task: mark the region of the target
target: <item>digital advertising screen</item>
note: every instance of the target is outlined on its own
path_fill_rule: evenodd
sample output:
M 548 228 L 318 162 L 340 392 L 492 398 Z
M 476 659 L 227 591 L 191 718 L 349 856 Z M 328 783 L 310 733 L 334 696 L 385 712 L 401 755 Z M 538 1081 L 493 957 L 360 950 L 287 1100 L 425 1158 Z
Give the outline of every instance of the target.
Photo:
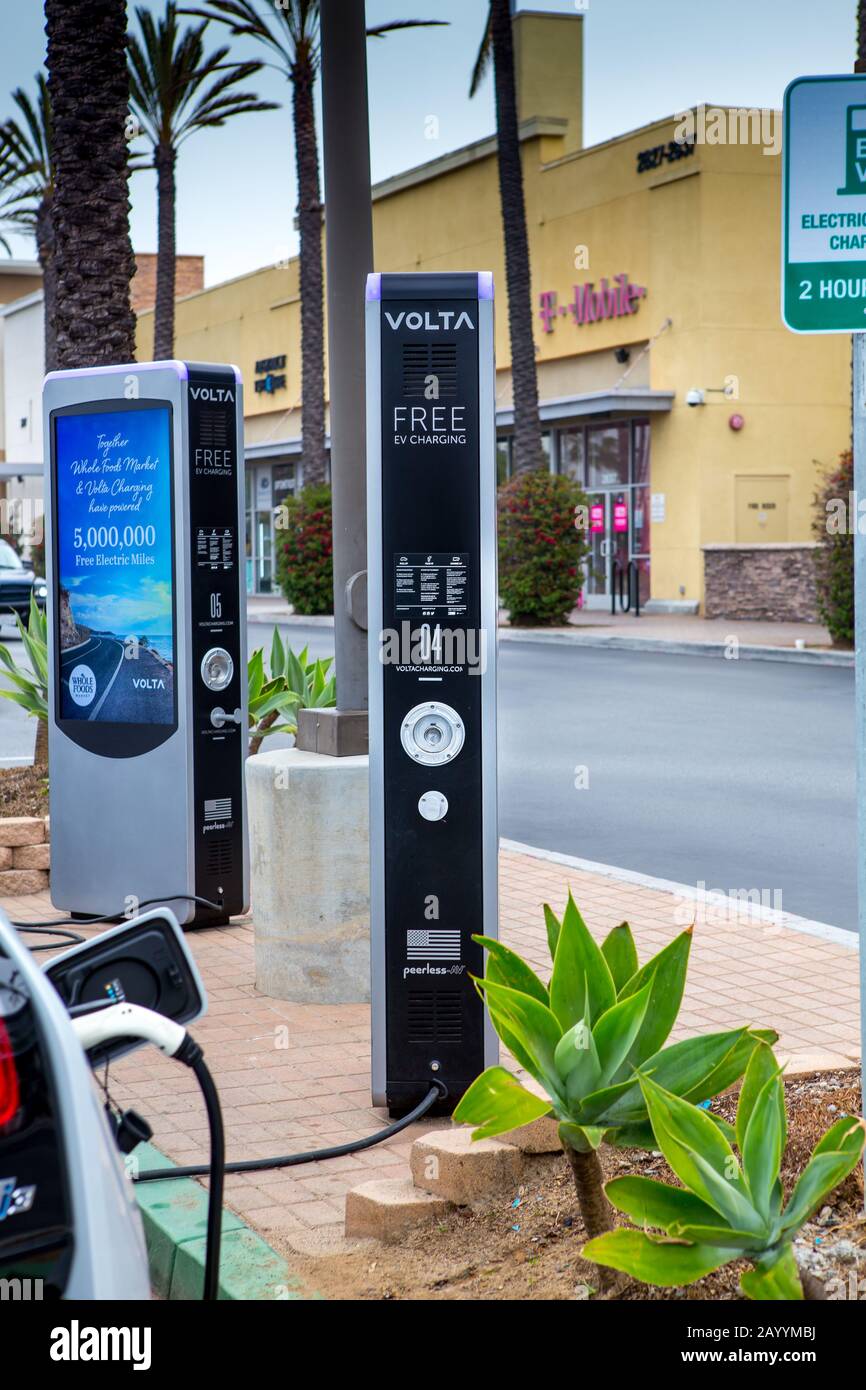
M 59 645 L 59 718 L 112 724 L 171 725 L 175 718 L 174 674 L 175 656 L 172 500 L 171 415 L 168 403 L 132 409 L 99 408 L 83 412 L 58 412 L 54 418 L 56 517 L 56 604 Z

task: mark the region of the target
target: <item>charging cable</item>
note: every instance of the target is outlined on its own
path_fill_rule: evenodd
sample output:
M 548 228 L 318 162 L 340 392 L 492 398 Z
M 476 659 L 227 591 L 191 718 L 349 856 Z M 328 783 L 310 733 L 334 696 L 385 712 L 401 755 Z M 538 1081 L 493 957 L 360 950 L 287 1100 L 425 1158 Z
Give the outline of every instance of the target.
M 203 1299 L 207 1301 L 216 1301 L 219 1294 L 219 1272 L 222 1210 L 225 1170 L 225 1136 L 219 1097 L 213 1078 L 204 1061 L 202 1049 L 182 1026 L 158 1013 L 131 1003 L 120 1003 L 70 1018 L 71 1026 L 85 1051 L 117 1037 L 134 1037 L 150 1042 L 166 1055 L 190 1067 L 197 1079 L 205 1102 L 210 1135 L 210 1166 L 203 1171 L 210 1175 L 208 1202 L 206 1252 Z M 178 1169 L 170 1168 L 162 1176 L 175 1177 L 183 1176 Z
M 126 910 L 89 917 L 72 917 L 49 919 L 44 921 L 30 922 L 12 921 L 11 925 L 20 931 L 41 932 L 52 934 L 50 929 L 56 927 L 96 925 L 129 917 Z M 197 895 L 185 893 L 163 895 L 136 902 L 136 916 L 141 908 L 158 905 L 165 905 L 173 901 L 185 901 L 221 912 L 225 910 L 223 905 Z M 73 936 L 77 945 L 84 939 L 72 933 L 59 932 L 55 934 Z M 33 949 L 51 949 L 42 947 Z
M 408 1113 L 384 1129 L 373 1134 L 344 1144 L 306 1152 L 270 1158 L 236 1161 L 225 1164 L 225 1172 L 229 1174 L 259 1171 L 295 1166 L 306 1163 L 326 1160 L 355 1153 L 377 1145 L 396 1135 L 427 1114 L 437 1100 L 444 1099 L 448 1094 L 447 1087 L 440 1080 L 434 1080 L 428 1092 L 421 1102 Z M 174 1178 L 207 1176 L 210 1170 L 206 1164 L 144 1171 L 133 1180 L 137 1182 L 156 1181 Z

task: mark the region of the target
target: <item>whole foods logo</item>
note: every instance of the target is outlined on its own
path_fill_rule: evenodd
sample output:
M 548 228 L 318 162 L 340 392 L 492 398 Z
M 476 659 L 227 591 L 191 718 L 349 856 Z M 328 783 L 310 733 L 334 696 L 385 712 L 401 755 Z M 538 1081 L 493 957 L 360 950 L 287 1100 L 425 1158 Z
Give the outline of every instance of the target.
M 76 705 L 83 707 L 91 704 L 96 694 L 96 678 L 92 669 L 84 664 L 78 664 L 73 669 L 69 678 L 69 693 Z

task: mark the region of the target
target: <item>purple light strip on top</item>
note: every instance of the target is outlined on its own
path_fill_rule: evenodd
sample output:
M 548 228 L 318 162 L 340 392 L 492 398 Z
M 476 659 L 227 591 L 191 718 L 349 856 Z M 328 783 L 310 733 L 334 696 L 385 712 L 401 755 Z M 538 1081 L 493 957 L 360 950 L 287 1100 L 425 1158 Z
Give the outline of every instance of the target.
M 167 360 L 154 362 L 123 364 L 99 367 L 53 371 L 46 375 L 45 381 L 51 380 L 84 377 L 114 373 L 123 373 L 130 374 L 146 371 L 163 370 L 169 368 L 173 369 L 181 380 L 188 380 L 188 369 L 186 363 L 178 360 Z
M 494 300 L 494 287 L 493 272 L 487 271 L 478 271 L 478 296 L 479 300 Z
M 366 282 L 366 290 L 365 297 L 367 302 L 379 301 L 381 298 L 381 273 L 377 272 L 373 272 L 368 274 Z

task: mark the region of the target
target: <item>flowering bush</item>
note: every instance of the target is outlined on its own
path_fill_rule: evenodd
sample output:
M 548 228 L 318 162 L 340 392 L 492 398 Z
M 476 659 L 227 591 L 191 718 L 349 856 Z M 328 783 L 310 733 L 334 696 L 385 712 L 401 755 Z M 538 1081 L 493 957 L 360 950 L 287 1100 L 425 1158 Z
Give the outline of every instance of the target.
M 854 529 L 859 523 L 857 516 L 849 517 L 848 512 L 854 485 L 852 452 L 846 451 L 841 456 L 837 467 L 826 474 L 823 484 L 816 496 L 813 532 L 820 545 L 815 554 L 818 610 L 835 643 L 854 645 Z
M 575 605 L 583 582 L 582 564 L 588 552 L 586 530 L 576 528 L 576 507 L 586 508 L 586 497 L 578 485 L 569 478 L 540 470 L 518 474 L 499 488 L 499 584 L 501 603 L 509 611 L 511 625 L 564 625 Z
M 331 488 L 324 483 L 303 488 L 297 495 L 288 499 L 277 518 L 277 578 L 284 595 L 299 614 L 331 614 L 333 610 L 333 585 Z

